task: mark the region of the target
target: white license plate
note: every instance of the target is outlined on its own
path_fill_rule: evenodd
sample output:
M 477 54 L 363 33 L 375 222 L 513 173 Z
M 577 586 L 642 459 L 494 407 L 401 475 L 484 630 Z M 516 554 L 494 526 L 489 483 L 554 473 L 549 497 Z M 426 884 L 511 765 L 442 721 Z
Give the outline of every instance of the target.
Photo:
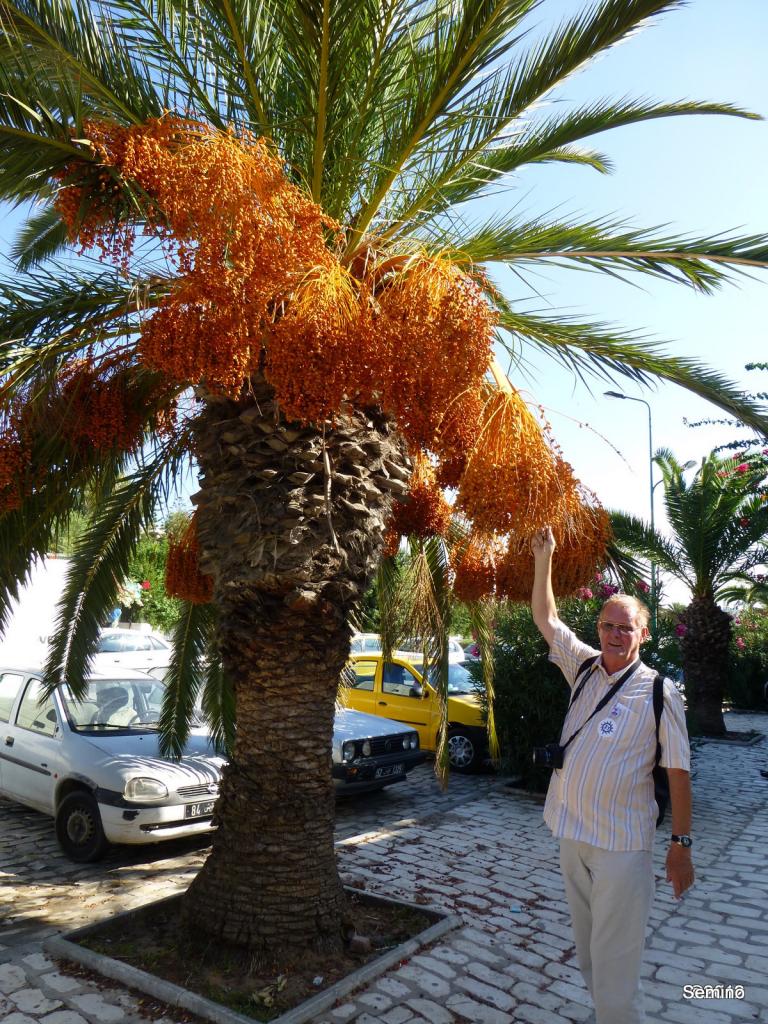
M 378 768 L 375 772 L 375 778 L 382 778 L 397 775 L 405 774 L 405 764 L 396 764 Z
M 212 814 L 215 802 L 214 800 L 211 800 L 202 802 L 189 804 L 185 805 L 185 810 L 184 815 L 185 819 L 208 816 Z

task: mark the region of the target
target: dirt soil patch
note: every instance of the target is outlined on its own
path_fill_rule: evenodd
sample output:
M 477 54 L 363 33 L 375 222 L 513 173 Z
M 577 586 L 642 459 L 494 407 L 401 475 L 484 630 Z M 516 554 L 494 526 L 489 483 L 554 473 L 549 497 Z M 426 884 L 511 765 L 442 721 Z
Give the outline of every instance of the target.
M 348 900 L 357 935 L 370 938 L 370 948 L 357 952 L 347 949 L 335 956 L 302 956 L 299 963 L 257 964 L 250 955 L 239 948 L 183 932 L 179 926 L 177 903 L 150 906 L 90 931 L 78 941 L 80 945 L 183 987 L 261 1022 L 267 1022 L 305 1001 L 393 947 L 406 941 L 434 923 L 434 915 L 419 909 L 377 902 L 363 893 L 349 893 Z

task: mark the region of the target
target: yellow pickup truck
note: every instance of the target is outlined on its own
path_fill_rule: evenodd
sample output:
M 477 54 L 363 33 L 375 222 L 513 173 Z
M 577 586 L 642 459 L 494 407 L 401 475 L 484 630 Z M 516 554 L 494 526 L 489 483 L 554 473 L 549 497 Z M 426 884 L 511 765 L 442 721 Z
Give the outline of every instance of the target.
M 385 660 L 381 654 L 360 654 L 351 656 L 346 675 L 349 684 L 342 689 L 341 700 L 348 706 L 357 710 L 396 720 L 419 731 L 421 749 L 435 751 L 440 727 L 440 713 L 437 693 L 431 682 L 436 676 L 436 666 L 431 666 L 426 681 L 420 671 L 422 661 L 399 656 L 396 652 L 391 660 Z M 488 754 L 486 728 L 472 678 L 464 665 L 452 664 L 449 668 L 448 691 L 448 749 L 451 768 L 461 772 L 468 772 L 479 766 Z

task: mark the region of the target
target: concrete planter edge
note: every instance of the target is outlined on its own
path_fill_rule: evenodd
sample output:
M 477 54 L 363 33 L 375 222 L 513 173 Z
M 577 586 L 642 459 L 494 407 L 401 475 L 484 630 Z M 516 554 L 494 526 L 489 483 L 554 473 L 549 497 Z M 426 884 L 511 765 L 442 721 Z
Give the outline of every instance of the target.
M 175 894 L 117 914 L 60 936 L 51 936 L 43 942 L 44 950 L 56 958 L 75 962 L 101 975 L 152 997 L 173 1007 L 183 1008 L 215 1024 L 254 1024 L 254 1018 L 229 1009 L 196 993 L 118 960 L 91 950 L 79 944 L 79 940 L 96 931 L 106 923 L 140 914 L 149 908 L 180 901 L 182 894 Z M 351 992 L 369 983 L 403 960 L 412 957 L 421 949 L 462 924 L 460 918 L 432 906 L 424 906 L 345 885 L 346 891 L 372 901 L 418 910 L 434 918 L 435 922 L 418 934 L 367 963 L 299 1005 L 275 1018 L 269 1024 L 308 1024 Z

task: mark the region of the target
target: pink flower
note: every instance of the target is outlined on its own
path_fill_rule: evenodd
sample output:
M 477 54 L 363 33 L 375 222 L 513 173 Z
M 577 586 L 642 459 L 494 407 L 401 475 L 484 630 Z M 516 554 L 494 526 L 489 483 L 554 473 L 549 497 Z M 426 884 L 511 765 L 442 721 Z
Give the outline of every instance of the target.
M 582 587 L 578 589 L 577 594 L 578 597 L 583 600 L 588 600 L 592 598 L 593 594 L 592 590 L 586 587 Z
M 675 632 L 676 636 L 681 638 L 685 636 L 688 631 L 688 627 L 683 623 L 678 623 L 675 627 Z
M 722 470 L 717 472 L 717 476 L 721 478 L 727 478 L 729 475 L 729 471 L 725 470 Z
M 746 473 L 749 469 L 749 465 L 746 463 L 742 463 L 735 467 L 735 471 L 741 473 Z
M 606 599 L 612 596 L 618 592 L 618 587 L 609 583 L 602 582 L 598 589 L 598 594 L 601 598 Z
M 141 582 L 141 588 L 142 590 L 147 591 L 151 589 L 151 585 L 150 581 L 146 580 L 145 580 Z
M 768 455 L 768 448 L 766 448 L 762 450 L 762 454 L 767 455 Z
M 637 585 L 638 589 L 643 593 L 648 593 L 650 589 L 648 584 L 641 580 Z
M 750 525 L 751 520 L 747 517 L 742 517 L 739 521 L 739 522 L 742 527 L 746 527 Z
M 595 573 L 594 580 L 596 582 L 601 582 L 603 578 L 603 573 L 599 571 Z
M 736 641 L 736 646 L 740 649 L 744 649 L 746 645 L 745 646 L 745 642 L 742 637 L 737 637 L 735 643 Z
M 734 620 L 734 624 L 737 625 L 741 625 L 741 619 L 737 617 Z

